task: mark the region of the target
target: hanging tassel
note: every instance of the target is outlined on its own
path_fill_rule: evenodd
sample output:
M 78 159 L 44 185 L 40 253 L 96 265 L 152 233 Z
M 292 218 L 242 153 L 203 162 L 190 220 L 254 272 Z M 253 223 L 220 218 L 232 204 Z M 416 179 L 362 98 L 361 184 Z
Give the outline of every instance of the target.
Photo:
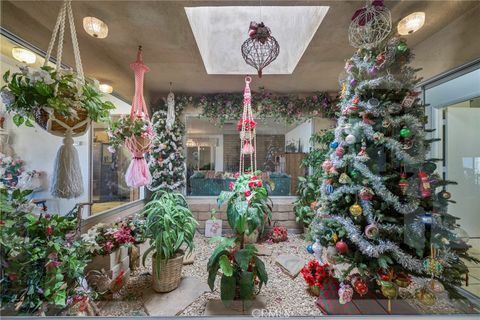
M 145 160 L 143 152 L 149 149 L 150 145 L 150 141 L 143 138 L 138 138 L 133 136 L 125 140 L 125 145 L 132 153 L 133 157 L 130 163 L 125 175 L 125 180 L 128 187 L 137 188 L 151 183 L 152 179 L 146 160 Z
M 74 141 L 71 136 L 71 132 L 67 131 L 66 136 L 63 140 L 63 144 L 58 151 L 55 161 L 52 180 L 52 184 L 50 190 L 51 193 L 54 197 L 66 199 L 76 198 L 83 194 L 84 191 L 83 186 L 82 175 L 77 151 L 73 145 Z

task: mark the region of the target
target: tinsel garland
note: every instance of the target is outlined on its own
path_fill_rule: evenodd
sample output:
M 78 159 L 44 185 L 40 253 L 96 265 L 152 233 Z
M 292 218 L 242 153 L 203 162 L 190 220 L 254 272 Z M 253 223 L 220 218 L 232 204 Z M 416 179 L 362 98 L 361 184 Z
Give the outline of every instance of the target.
M 417 259 L 408 254 L 404 253 L 397 245 L 387 240 L 377 240 L 378 245 L 373 245 L 363 237 L 362 233 L 354 223 L 348 219 L 338 216 L 324 216 L 324 218 L 334 220 L 342 224 L 346 231 L 346 235 L 358 248 L 361 252 L 368 256 L 376 258 L 386 252 L 390 252 L 393 258 L 403 267 L 408 270 L 418 272 L 423 271 L 423 260 Z

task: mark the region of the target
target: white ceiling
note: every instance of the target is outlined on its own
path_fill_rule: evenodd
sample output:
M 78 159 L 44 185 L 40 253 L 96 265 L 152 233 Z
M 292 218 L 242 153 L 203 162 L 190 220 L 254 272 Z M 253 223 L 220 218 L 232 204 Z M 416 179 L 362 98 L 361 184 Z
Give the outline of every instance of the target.
M 221 6 L 215 7 L 186 7 L 185 11 L 202 58 L 207 74 L 244 74 L 255 73 L 255 69 L 245 63 L 239 49 L 244 41 L 248 38 L 248 29 L 250 21 L 263 22 L 272 32 L 280 47 L 280 53 L 276 60 L 264 69 L 264 74 L 291 74 L 294 70 L 328 11 L 328 6 Z

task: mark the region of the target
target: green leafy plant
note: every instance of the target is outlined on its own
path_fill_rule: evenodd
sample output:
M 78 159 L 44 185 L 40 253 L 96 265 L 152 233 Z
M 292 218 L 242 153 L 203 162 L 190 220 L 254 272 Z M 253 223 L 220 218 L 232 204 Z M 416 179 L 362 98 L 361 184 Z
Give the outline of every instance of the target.
M 90 255 L 84 242 L 76 238 L 76 229 L 77 223 L 75 217 L 69 216 L 50 215 L 43 212 L 37 212 L 37 207 L 26 202 L 26 197 L 31 191 L 27 190 L 23 191 L 17 190 L 9 193 L 4 189 L 0 189 L 0 222 L 1 266 L 0 287 L 2 303 L 14 305 L 15 310 L 20 312 L 33 313 L 40 309 L 43 310 L 49 306 L 64 307 L 79 302 L 82 309 L 93 295 L 81 286 L 84 275 L 84 269 L 90 260 Z
M 111 102 L 101 100 L 102 94 L 98 87 L 98 82 L 85 80 L 84 83 L 72 70 L 61 70 L 57 72 L 54 68 L 47 66 L 42 67 L 37 70 L 31 70 L 26 66 L 22 66 L 20 71 L 12 74 L 8 71 L 2 76 L 6 84 L 2 87 L 1 92 L 2 99 L 6 107 L 7 112 L 14 112 L 13 122 L 18 126 L 24 124 L 32 127 L 36 114 L 40 108 L 49 108 L 64 116 L 76 118 L 78 112 L 82 110 L 86 111 L 90 119 L 96 122 L 108 120 L 110 111 L 116 108 Z
M 294 204 L 294 210 L 296 217 L 296 223 L 302 223 L 306 226 L 309 226 L 313 219 L 315 215 L 315 210 L 316 200 L 320 194 L 319 190 L 320 186 L 317 178 L 313 176 L 309 176 L 305 177 L 298 177 L 298 182 L 297 193 L 298 197 Z
M 271 220 L 271 208 L 267 192 L 258 176 L 261 173 L 236 175 L 236 181 L 231 183 L 229 192 L 223 191 L 217 199 L 219 208 L 223 203 L 227 202 L 227 221 L 236 234 L 234 238 L 220 238 L 220 243 L 215 249 L 207 265 L 209 287 L 213 290 L 216 276 L 219 269 L 223 272 L 220 288 L 221 299 L 225 305 L 230 305 L 232 301 L 240 299 L 244 305 L 250 304 L 255 294 L 259 292 L 262 286 L 267 283 L 268 279 L 264 263 L 255 255 L 256 249 L 254 245 L 244 243 L 246 236 L 259 229 L 263 230 L 266 223 Z M 258 282 L 258 291 L 255 290 L 255 286 Z
M 193 241 L 197 223 L 188 207 L 183 194 L 163 191 L 159 191 L 154 196 L 152 200 L 145 206 L 144 213 L 146 216 L 146 236 L 149 240 L 150 246 L 143 255 L 143 266 L 149 253 L 154 252 L 155 271 L 157 276 L 161 273 L 161 260 L 167 260 L 173 257 L 181 251 L 181 247 L 185 244 L 190 252 L 192 251 L 194 246 Z

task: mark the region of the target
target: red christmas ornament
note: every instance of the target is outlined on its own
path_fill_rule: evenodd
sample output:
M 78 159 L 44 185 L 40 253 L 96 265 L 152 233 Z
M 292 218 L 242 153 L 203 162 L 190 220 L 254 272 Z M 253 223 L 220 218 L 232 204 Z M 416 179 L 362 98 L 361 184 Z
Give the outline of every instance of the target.
M 376 58 L 376 62 L 378 65 L 382 65 L 385 61 L 385 52 L 381 52 L 383 53 L 378 54 Z
M 420 191 L 421 195 L 423 198 L 427 198 L 431 196 L 432 194 L 431 186 L 430 183 L 428 175 L 426 172 L 420 171 L 418 175 L 420 179 Z
M 373 197 L 374 193 L 373 192 L 370 188 L 364 187 L 359 191 L 359 196 L 361 200 L 370 201 Z
M 400 180 L 398 184 L 403 195 L 406 195 L 407 190 L 409 186 L 409 184 L 407 180 L 406 179 L 407 176 L 405 172 L 402 172 L 400 175 Z
M 342 240 L 341 240 L 337 242 L 335 246 L 336 249 L 339 253 L 344 254 L 348 251 L 348 245 Z
M 365 281 L 362 279 L 358 277 L 357 277 L 352 281 L 352 285 L 356 292 L 361 296 L 365 295 L 368 291 L 368 287 Z
M 336 148 L 335 152 L 336 156 L 341 157 L 343 156 L 344 152 L 344 148 L 340 146 Z

